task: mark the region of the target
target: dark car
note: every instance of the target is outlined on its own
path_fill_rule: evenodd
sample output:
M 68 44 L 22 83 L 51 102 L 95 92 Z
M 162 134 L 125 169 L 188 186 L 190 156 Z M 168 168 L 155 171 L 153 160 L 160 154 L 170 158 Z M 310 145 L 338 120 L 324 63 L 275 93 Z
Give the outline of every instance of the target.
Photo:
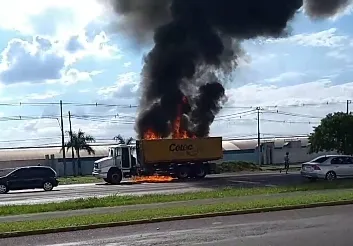
M 18 168 L 12 171 L 5 175 L 0 177 L 0 194 L 6 193 L 10 190 L 17 190 L 32 189 L 41 188 L 45 191 L 51 191 L 54 187 L 58 186 L 57 174 L 51 167 L 41 166 L 30 166 Z

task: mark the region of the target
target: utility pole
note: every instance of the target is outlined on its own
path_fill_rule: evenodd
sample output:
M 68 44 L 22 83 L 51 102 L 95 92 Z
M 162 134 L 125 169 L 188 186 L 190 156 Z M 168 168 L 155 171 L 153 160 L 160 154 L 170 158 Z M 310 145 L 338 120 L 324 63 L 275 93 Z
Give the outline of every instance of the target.
M 63 107 L 62 100 L 60 100 L 60 110 L 61 126 L 62 143 L 62 153 L 64 154 L 62 154 L 64 170 L 64 177 L 67 173 L 66 158 L 66 156 L 65 141 L 64 137 L 64 133 L 63 118 Z
M 352 102 L 351 100 L 347 100 L 346 107 L 346 113 L 349 114 L 349 104 L 353 103 Z
M 260 129 L 260 107 L 258 107 L 256 108 L 257 112 L 257 132 L 258 138 L 257 136 L 258 154 L 258 164 L 260 167 L 262 158 L 261 153 L 262 155 L 261 146 Z
M 76 167 L 74 151 L 73 139 L 72 130 L 71 118 L 71 114 L 69 110 L 68 112 L 69 124 L 70 135 L 70 139 L 72 147 L 72 162 L 71 160 L 73 169 L 74 176 L 76 176 Z
M 349 104 L 353 103 L 352 102 L 351 100 L 347 100 L 346 105 L 346 113 L 348 116 L 349 112 Z M 344 143 L 344 147 L 346 153 L 347 150 L 347 135 L 345 134 Z

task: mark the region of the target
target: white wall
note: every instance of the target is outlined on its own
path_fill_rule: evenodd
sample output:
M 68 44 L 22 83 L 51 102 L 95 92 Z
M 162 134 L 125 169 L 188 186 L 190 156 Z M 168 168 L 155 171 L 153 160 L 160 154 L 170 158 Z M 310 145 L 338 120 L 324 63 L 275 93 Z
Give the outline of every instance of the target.
M 300 163 L 309 161 L 315 158 L 316 157 L 323 155 L 332 154 L 338 154 L 335 152 L 322 152 L 310 154 L 308 154 L 309 147 L 297 147 L 287 148 L 285 147 L 281 149 L 273 149 L 273 164 L 283 164 L 284 162 L 284 157 L 287 151 L 288 152 L 289 152 L 290 163 Z

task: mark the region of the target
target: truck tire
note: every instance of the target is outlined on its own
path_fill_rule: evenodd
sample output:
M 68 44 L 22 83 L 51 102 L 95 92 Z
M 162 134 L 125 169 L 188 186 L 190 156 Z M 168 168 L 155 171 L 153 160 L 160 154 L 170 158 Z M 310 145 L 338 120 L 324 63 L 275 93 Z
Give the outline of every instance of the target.
M 114 168 L 115 169 L 110 169 L 108 173 L 108 178 L 107 178 L 109 182 L 110 183 L 114 185 L 117 185 L 121 183 L 122 179 L 122 173 L 120 169 Z
M 178 179 L 183 180 L 187 179 L 189 177 L 190 173 L 190 168 L 189 168 L 185 166 L 181 166 L 179 167 L 178 167 L 177 171 L 177 175 L 176 175 Z
M 206 168 L 202 165 L 198 166 L 194 169 L 194 177 L 197 179 L 201 179 L 205 178 L 206 174 L 207 176 Z

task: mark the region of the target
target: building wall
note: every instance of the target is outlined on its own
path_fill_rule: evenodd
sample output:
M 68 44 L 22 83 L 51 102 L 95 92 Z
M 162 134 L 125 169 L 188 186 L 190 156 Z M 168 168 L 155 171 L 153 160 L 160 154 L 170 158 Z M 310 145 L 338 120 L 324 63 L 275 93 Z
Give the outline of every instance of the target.
M 18 160 L 4 161 L 0 161 L 0 169 L 11 169 L 19 167 L 28 166 L 35 166 L 39 164 L 42 165 L 46 165 L 47 161 L 43 158 L 44 159 L 25 160 Z
M 240 161 L 251 162 L 256 163 L 256 160 L 257 156 L 255 150 L 251 150 L 251 149 L 249 150 L 240 150 L 224 151 L 223 159 L 219 161 L 218 162 L 218 163 L 232 161 Z
M 310 154 L 308 153 L 309 149 L 309 147 L 299 147 L 289 148 L 283 147 L 285 148 L 275 148 L 273 151 L 273 164 L 280 164 L 284 163 L 284 157 L 287 151 L 289 154 L 290 162 L 293 163 L 300 163 L 309 161 L 319 156 L 324 155 L 333 154 L 337 154 L 337 152 L 322 152 Z
M 92 173 L 95 160 L 97 160 L 101 158 L 102 157 L 87 157 L 81 159 L 81 171 L 82 175 L 91 175 Z M 62 159 L 59 159 L 57 163 L 56 170 L 59 176 L 63 176 L 64 174 L 64 165 L 62 161 Z M 66 160 L 67 172 L 67 176 L 71 176 L 74 174 L 73 169 L 72 161 L 69 159 Z M 76 174 L 78 171 L 78 165 L 76 161 Z

